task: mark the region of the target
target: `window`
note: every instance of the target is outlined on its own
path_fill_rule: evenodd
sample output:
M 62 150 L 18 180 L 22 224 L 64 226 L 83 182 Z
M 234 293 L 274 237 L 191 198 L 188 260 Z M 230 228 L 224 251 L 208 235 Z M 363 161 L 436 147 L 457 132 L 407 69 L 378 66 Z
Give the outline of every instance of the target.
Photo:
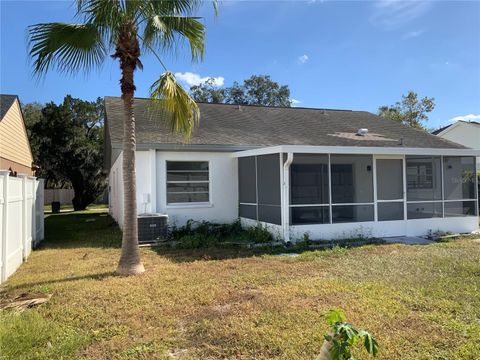
M 167 161 L 167 204 L 186 203 L 209 203 L 209 163 L 205 161 Z

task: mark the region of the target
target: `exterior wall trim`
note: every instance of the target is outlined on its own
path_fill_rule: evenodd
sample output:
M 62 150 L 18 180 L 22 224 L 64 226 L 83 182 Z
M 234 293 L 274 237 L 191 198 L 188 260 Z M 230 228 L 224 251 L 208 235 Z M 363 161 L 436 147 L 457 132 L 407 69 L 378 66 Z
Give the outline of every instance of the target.
M 376 147 L 335 146 L 315 146 L 293 145 L 283 145 L 279 146 L 266 147 L 232 153 L 232 156 L 236 158 L 242 157 L 263 155 L 277 153 L 286 153 L 290 152 L 297 153 L 308 153 L 353 154 L 384 155 L 429 155 L 433 156 L 437 155 L 468 156 L 480 156 L 480 150 L 466 148 L 462 149 L 434 148 L 408 148 Z

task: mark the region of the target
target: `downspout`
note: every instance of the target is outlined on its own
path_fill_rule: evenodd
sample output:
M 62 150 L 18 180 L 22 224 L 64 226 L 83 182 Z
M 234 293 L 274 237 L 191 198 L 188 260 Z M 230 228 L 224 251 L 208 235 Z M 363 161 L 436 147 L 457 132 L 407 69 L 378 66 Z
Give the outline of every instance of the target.
M 284 241 L 287 245 L 291 244 L 290 237 L 290 214 L 289 210 L 290 196 L 290 166 L 293 160 L 293 153 L 287 153 L 287 158 L 283 166 L 283 202 L 282 206 L 283 218 L 283 235 Z

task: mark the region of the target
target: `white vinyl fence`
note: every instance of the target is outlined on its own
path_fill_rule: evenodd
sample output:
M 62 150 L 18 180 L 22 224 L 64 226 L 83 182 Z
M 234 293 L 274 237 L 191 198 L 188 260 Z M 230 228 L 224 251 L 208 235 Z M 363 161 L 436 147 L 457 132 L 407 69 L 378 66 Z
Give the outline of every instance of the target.
M 31 176 L 20 175 L 17 177 L 9 177 L 9 171 L 0 170 L 0 283 L 4 282 L 27 258 L 31 252 L 32 248 L 36 246 L 44 238 L 43 179 L 37 179 Z

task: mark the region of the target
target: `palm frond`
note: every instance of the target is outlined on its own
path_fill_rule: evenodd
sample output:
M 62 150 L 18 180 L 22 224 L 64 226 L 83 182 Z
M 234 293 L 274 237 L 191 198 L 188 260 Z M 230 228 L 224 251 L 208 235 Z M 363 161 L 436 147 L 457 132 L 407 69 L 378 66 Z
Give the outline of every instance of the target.
M 200 20 L 201 18 L 192 16 L 204 2 L 199 0 L 152 0 L 143 2 L 140 11 L 142 19 L 142 24 L 141 28 L 146 50 L 157 49 L 167 51 L 175 51 L 187 41 L 191 51 L 192 60 L 200 60 L 203 58 L 205 38 L 205 27 Z M 216 9 L 217 0 L 213 0 L 214 8 Z
M 183 135 L 186 143 L 191 136 L 194 126 L 198 124 L 200 117 L 200 112 L 198 106 L 190 96 L 176 81 L 174 74 L 170 72 L 165 72 L 160 77 L 150 88 L 151 104 L 151 110 L 158 111 L 159 107 L 169 113 L 169 124 L 170 128 L 173 133 L 179 133 Z
M 192 60 L 202 60 L 205 48 L 205 38 L 206 34 L 205 27 L 199 20 L 200 18 L 195 17 L 175 16 L 165 16 L 155 15 L 148 19 L 144 29 L 143 38 L 147 46 L 160 48 L 164 50 L 169 50 L 181 44 L 181 40 L 187 40 L 190 48 Z
M 82 69 L 88 72 L 94 67 L 101 65 L 107 56 L 107 49 L 103 40 L 102 34 L 98 27 L 91 24 L 42 23 L 30 26 L 28 29 L 29 35 L 29 53 L 31 58 L 34 59 L 34 73 L 38 75 L 46 73 L 51 67 L 55 67 L 60 71 L 66 73 L 75 73 Z
M 179 15 L 182 14 L 188 16 L 192 14 L 197 11 L 204 1 L 200 0 L 152 0 L 144 2 L 155 14 L 160 15 L 170 15 L 175 14 Z M 216 3 L 216 0 L 213 1 Z

